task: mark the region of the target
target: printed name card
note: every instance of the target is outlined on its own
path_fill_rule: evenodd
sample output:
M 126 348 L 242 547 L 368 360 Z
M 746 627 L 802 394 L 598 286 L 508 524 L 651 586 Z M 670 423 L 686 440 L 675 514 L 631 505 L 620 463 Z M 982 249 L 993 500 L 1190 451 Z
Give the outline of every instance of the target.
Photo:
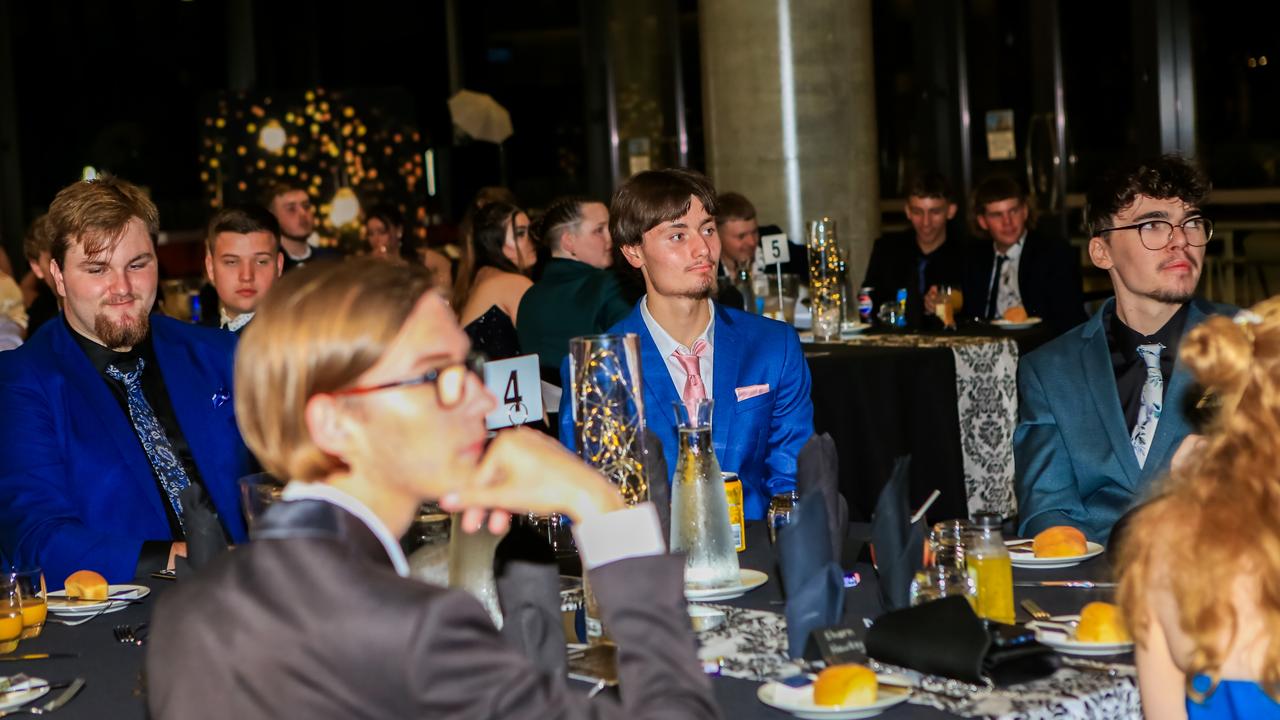
M 484 381 L 487 388 L 497 398 L 498 406 L 486 416 L 486 427 L 491 430 L 534 422 L 543 419 L 543 399 L 538 355 L 532 354 L 484 363 Z
M 867 659 L 863 638 L 863 632 L 855 627 L 842 625 L 814 630 L 811 634 L 811 641 L 817 645 L 818 654 L 829 665 L 845 663 L 865 663 Z

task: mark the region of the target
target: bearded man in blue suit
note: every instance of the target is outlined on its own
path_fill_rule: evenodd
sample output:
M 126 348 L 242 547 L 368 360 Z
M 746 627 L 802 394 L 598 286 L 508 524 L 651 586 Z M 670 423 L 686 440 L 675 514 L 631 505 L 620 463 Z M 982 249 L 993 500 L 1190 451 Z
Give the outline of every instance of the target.
M 1190 374 L 1177 358 L 1184 333 L 1212 315 L 1232 313 L 1235 309 L 1194 298 L 1213 224 L 1201 211 L 1210 184 L 1196 169 L 1180 158 L 1167 156 L 1114 170 L 1097 183 L 1088 195 L 1086 209 L 1091 261 L 1110 275 L 1115 294 L 1091 319 L 1028 355 L 1019 365 L 1020 420 L 1014 439 L 1021 535 L 1031 536 L 1051 526 L 1066 525 L 1081 529 L 1091 540 L 1106 544 L 1117 520 L 1147 494 L 1154 480 L 1167 470 L 1192 429 L 1185 409 L 1196 404 Z
M 186 527 L 216 519 L 231 542 L 245 540 L 235 481 L 248 472 L 249 456 L 236 427 L 230 392 L 235 336 L 151 314 L 159 280 L 153 237 L 159 226 L 157 209 L 138 187 L 114 177 L 64 187 L 51 204 L 49 216 L 55 233 L 50 270 L 66 312 L 44 326 L 21 349 L 0 354 L 0 415 L 6 422 L 0 437 L 0 551 L 19 566 L 40 566 L 53 585 L 78 569 L 94 569 L 112 582 L 127 582 L 137 575 L 169 566 L 185 552 Z
M 641 172 L 618 188 L 610 207 L 610 232 L 628 263 L 642 272 L 647 292 L 630 314 L 609 330 L 609 334 L 635 333 L 640 338 L 646 424 L 662 442 L 669 471 L 675 472 L 678 447 L 675 404 L 696 397 L 713 398 L 712 443 L 722 470 L 738 473 L 744 489 L 744 514 L 747 519 L 763 519 L 772 496 L 795 489 L 798 452 L 813 433 L 813 407 L 810 395 L 811 377 L 796 332 L 789 325 L 718 305 L 710 299 L 715 291 L 720 248 L 716 225 L 716 191 L 707 177 L 683 168 Z M 561 367 L 566 390 L 561 402 L 561 440 L 572 449 L 574 440 L 568 360 Z

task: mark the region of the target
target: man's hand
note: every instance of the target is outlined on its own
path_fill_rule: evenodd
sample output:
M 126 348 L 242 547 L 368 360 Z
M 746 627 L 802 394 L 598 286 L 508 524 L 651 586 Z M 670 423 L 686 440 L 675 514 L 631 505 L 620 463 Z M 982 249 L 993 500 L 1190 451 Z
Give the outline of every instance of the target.
M 616 488 L 594 469 L 584 463 L 553 439 L 529 428 L 519 427 L 499 433 L 489 445 L 472 482 L 441 498 L 441 508 L 447 511 L 464 510 L 463 529 L 473 531 L 481 526 L 487 509 L 541 514 L 564 513 L 576 522 L 626 507 Z M 509 519 L 505 513 L 497 513 L 489 519 L 490 531 L 505 531 Z
M 936 307 L 941 298 L 938 287 L 936 286 L 930 286 L 923 299 L 924 305 L 924 310 L 926 315 L 935 315 Z

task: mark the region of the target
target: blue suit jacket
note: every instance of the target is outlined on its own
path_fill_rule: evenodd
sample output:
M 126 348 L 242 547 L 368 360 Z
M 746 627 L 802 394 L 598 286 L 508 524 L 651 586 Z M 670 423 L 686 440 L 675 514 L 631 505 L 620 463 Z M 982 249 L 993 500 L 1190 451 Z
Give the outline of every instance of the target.
M 1028 537 L 1058 524 L 1080 528 L 1091 540 L 1106 544 L 1115 522 L 1136 503 L 1142 500 L 1151 482 L 1166 471 L 1179 444 L 1191 430 L 1181 400 L 1194 384 L 1190 372 L 1177 360 L 1166 389 L 1162 413 L 1144 466 L 1138 467 L 1117 390 L 1103 318 L 1114 306 L 1113 298 L 1089 320 L 1026 356 L 1018 366 L 1020 421 L 1014 435 L 1017 492 L 1020 517 L 1020 534 Z M 1193 299 L 1184 325 L 1184 333 L 1213 314 L 1230 314 L 1235 308 Z
M 50 584 L 58 588 L 64 577 L 79 569 L 97 570 L 111 582 L 128 582 L 134 575 L 143 541 L 171 539 L 171 531 L 153 471 L 126 413 L 60 318 L 45 325 L 22 348 L 0 354 L 0 414 L 6 425 L 0 436 L 0 546 L 6 556 L 24 565 L 41 565 Z M 230 391 L 236 338 L 232 334 L 153 315 L 150 328 L 154 353 L 179 424 L 205 486 L 230 537 L 237 543 L 246 539 L 238 498 L 237 479 L 248 472 L 249 455 L 236 426 Z
M 813 411 L 810 372 L 794 329 L 783 323 L 715 304 L 712 441 L 721 469 L 738 473 L 744 488 L 744 514 L 747 519 L 764 519 L 772 495 L 795 488 L 798 452 L 813 434 Z M 673 474 L 677 465 L 678 434 L 673 403 L 681 400 L 665 364 L 646 326 L 638 303 L 629 315 L 609 330 L 608 334 L 638 334 L 640 341 L 646 424 L 662 442 L 669 473 Z M 561 368 L 564 389 L 560 411 L 560 434 L 563 444 L 574 450 L 574 431 L 567 357 Z M 768 384 L 769 392 L 738 402 L 735 389 L 747 386 Z

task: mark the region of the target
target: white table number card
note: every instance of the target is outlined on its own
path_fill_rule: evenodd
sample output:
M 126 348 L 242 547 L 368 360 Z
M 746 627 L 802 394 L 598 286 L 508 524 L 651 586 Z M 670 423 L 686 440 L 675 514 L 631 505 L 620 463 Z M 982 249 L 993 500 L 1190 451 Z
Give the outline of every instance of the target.
M 486 362 L 484 366 L 484 383 L 497 400 L 497 406 L 486 418 L 486 427 L 491 430 L 534 422 L 543 419 L 543 402 L 538 355 L 530 354 L 506 359 Z
M 764 265 L 770 265 L 789 262 L 790 258 L 789 249 L 789 243 L 785 233 L 776 233 L 761 237 L 761 246 Z

